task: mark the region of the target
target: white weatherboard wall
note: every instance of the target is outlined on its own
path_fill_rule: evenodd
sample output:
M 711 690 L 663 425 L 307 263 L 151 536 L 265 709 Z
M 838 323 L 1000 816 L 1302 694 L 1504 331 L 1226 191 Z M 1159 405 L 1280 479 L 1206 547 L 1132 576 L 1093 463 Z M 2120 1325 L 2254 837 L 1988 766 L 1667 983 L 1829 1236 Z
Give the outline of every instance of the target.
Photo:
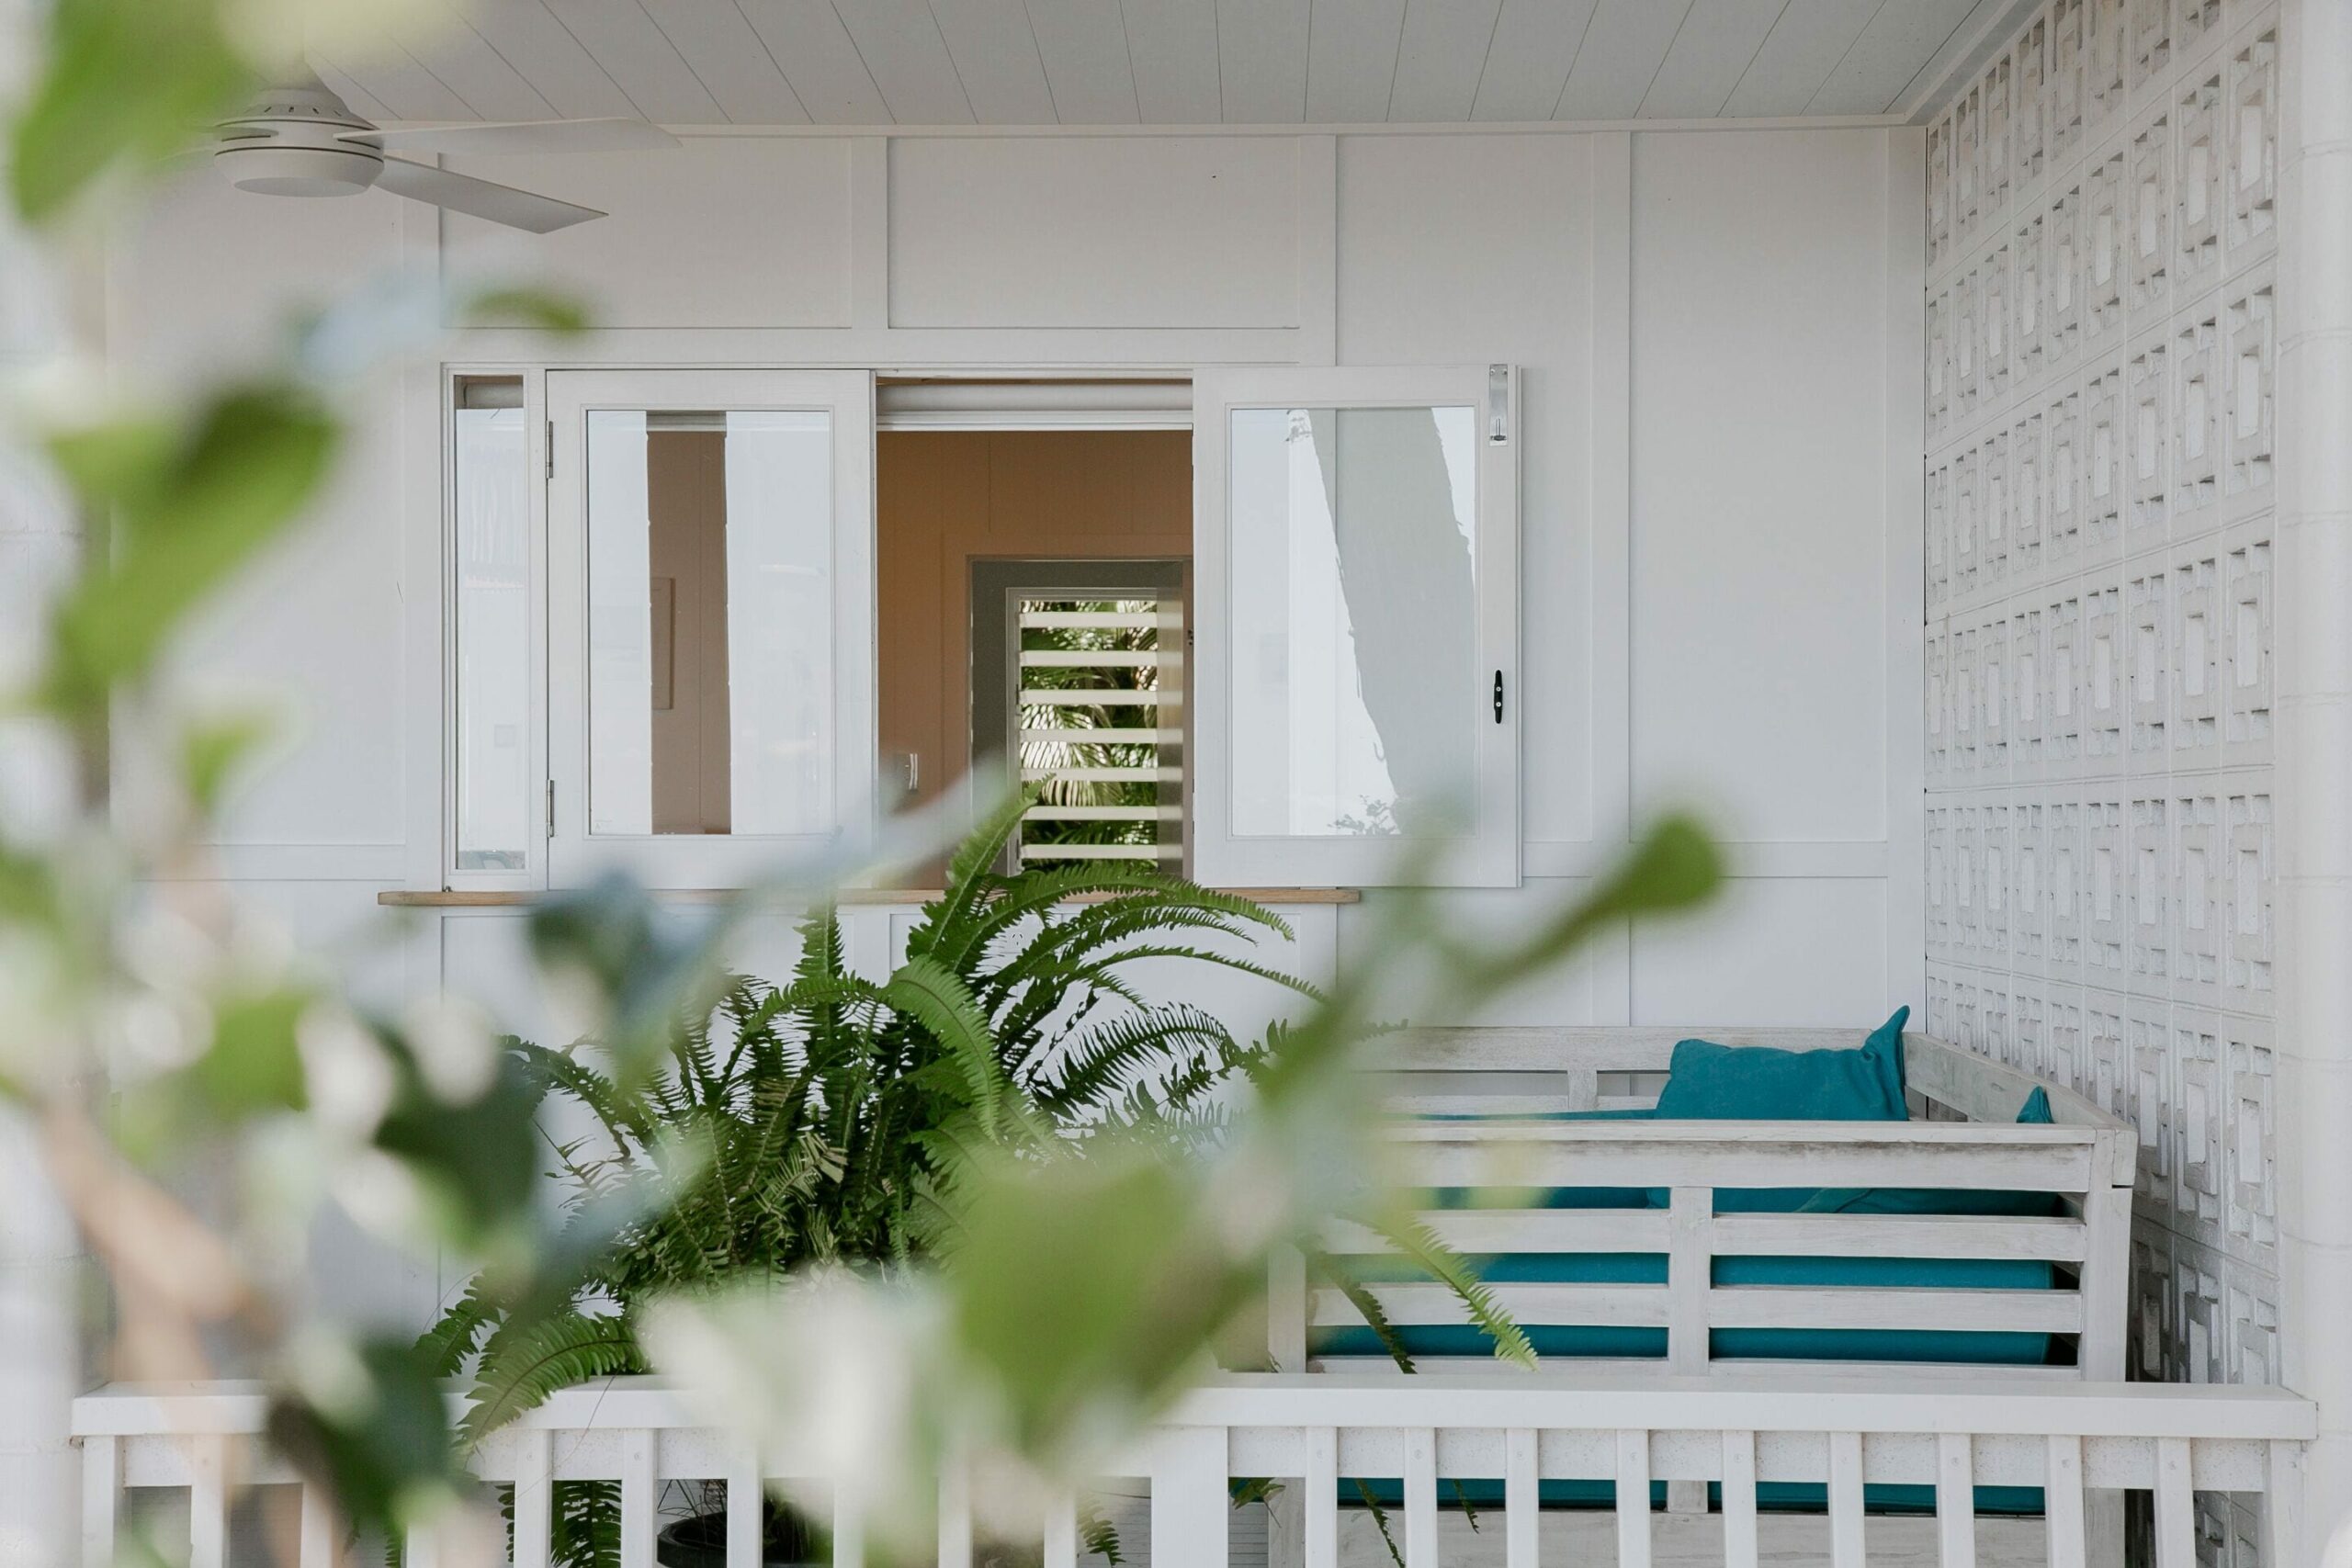
M 1929 1023 L 1932 1031 L 2081 1090 L 2141 1128 L 2131 1374 L 2173 1381 L 2274 1382 L 2282 1376 L 2279 1071 L 2274 702 L 2281 688 L 2277 625 L 2281 22 L 2278 6 L 2237 0 L 2059 0 L 2039 8 L 1928 130 L 1927 664 Z M 2200 1550 L 2209 1562 L 2252 1562 L 2256 1516 L 2214 1494 L 2199 1495 Z
M 119 247 L 111 276 L 113 343 L 126 367 L 185 367 L 234 358 L 279 306 L 324 298 L 392 265 L 543 268 L 591 295 L 605 330 L 557 351 L 565 364 L 1164 369 L 1229 364 L 1516 364 L 1523 367 L 1525 887 L 1457 896 L 1449 912 L 1470 928 L 1508 932 L 1576 891 L 1655 809 L 1694 801 L 1734 843 L 1735 881 L 1717 909 L 1688 927 L 1621 932 L 1490 1019 L 1519 1021 L 1870 1025 L 1924 991 L 1919 832 L 1919 132 L 1872 128 L 1405 133 L 695 135 L 676 153 L 481 163 L 479 173 L 611 209 L 610 219 L 535 241 L 371 195 L 324 203 L 254 197 L 198 181 Z M 379 888 L 441 886 L 441 422 L 432 367 L 375 386 L 346 479 L 317 524 L 200 638 L 188 665 L 292 689 L 306 728 L 228 824 L 220 871 L 322 943 L 368 927 Z M 523 973 L 514 910 L 421 914 L 369 978 L 388 992 L 448 981 L 531 1033 L 548 1025 Z M 1314 975 L 1348 963 L 1365 909 L 1298 908 L 1295 964 Z M 441 1282 L 375 1274 L 356 1258 L 328 1286 L 350 1303 L 413 1318 Z M 507 333 L 454 335 L 436 357 L 469 368 L 549 364 L 547 344 Z M 782 925 L 762 931 L 745 961 L 772 973 L 791 950 Z M 888 917 L 868 943 L 880 962 L 903 918 Z

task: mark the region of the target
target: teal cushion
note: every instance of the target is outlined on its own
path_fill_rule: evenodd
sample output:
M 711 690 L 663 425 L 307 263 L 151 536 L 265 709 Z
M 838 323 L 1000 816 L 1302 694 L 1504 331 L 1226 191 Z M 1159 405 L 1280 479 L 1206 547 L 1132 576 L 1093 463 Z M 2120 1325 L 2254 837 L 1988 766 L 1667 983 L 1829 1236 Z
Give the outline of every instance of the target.
M 1902 1007 L 1857 1050 L 1791 1051 L 1770 1047 L 1729 1047 L 1693 1038 L 1678 1043 L 1671 1056 L 1669 1077 L 1655 1111 L 1660 1120 L 1906 1121 L 1902 1032 L 1909 1010 Z
M 1894 1214 L 1948 1214 L 2044 1217 L 2064 1213 L 2056 1194 L 2028 1191 L 1883 1189 L 1820 1190 L 1800 1205 L 1797 1212 Z M 2055 1120 L 2044 1089 L 2037 1085 L 2028 1095 L 2015 1121 L 2018 1124 L 2053 1124 Z
M 2051 1340 L 2038 1333 L 1983 1331 L 1958 1325 L 1945 1329 L 1714 1329 L 1710 1334 L 1711 1353 L 1719 1359 L 1804 1359 L 2030 1365 L 2046 1361 Z M 1713 1282 L 1725 1286 L 2047 1290 L 2054 1288 L 2053 1270 L 2047 1263 L 2015 1259 L 1962 1258 L 1726 1257 L 1713 1260 Z M 1473 1274 L 1487 1283 L 1665 1284 L 1669 1273 L 1665 1254 L 1477 1254 L 1465 1258 Z M 1552 1360 L 1585 1358 L 1664 1359 L 1668 1346 L 1665 1328 L 1533 1322 L 1521 1317 L 1519 1324 L 1540 1359 Z M 1394 1330 L 1402 1348 L 1412 1357 L 1487 1358 L 1495 1348 L 1483 1330 L 1467 1324 L 1404 1325 Z M 1334 1326 L 1315 1330 L 1311 1348 L 1317 1357 L 1387 1359 L 1386 1347 L 1370 1326 Z M 1348 1275 L 1367 1285 L 1428 1280 L 1409 1260 L 1385 1255 L 1347 1259 Z M 1962 1201 L 1991 1194 L 1936 1194 Z M 1941 1212 L 1980 1212 L 1955 1205 Z

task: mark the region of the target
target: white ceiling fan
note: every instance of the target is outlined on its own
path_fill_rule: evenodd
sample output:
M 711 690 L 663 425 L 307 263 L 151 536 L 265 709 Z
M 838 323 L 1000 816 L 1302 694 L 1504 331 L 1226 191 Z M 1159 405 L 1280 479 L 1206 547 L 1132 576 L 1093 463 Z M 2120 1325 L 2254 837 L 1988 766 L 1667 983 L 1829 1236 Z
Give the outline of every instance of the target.
M 675 147 L 677 139 L 644 120 L 616 118 L 477 124 L 384 130 L 356 114 L 332 91 L 316 81 L 267 89 L 240 116 L 218 124 L 214 164 L 239 188 L 266 194 L 307 197 L 350 195 L 371 186 L 507 226 L 542 233 L 606 215 L 592 209 L 390 155 L 387 147 L 418 152 L 509 154 L 607 152 Z

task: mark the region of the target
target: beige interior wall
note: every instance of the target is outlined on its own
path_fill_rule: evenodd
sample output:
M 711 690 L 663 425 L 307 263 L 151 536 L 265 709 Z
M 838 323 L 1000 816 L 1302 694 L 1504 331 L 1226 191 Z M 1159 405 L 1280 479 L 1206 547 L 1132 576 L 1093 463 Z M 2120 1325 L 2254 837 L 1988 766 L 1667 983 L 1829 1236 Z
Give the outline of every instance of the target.
M 652 827 L 656 833 L 727 833 L 730 825 L 730 779 L 724 432 L 668 430 L 651 433 L 648 442 L 649 568 L 653 600 Z M 671 602 L 665 627 L 662 599 L 665 591 Z
M 879 649 L 879 728 L 885 799 L 910 805 L 930 798 L 969 766 L 969 572 L 973 560 L 997 558 L 1187 558 L 1192 554 L 1191 436 L 1187 432 L 1093 431 L 1086 432 L 890 432 L 878 436 Z M 900 794 L 907 753 L 918 757 L 918 790 Z

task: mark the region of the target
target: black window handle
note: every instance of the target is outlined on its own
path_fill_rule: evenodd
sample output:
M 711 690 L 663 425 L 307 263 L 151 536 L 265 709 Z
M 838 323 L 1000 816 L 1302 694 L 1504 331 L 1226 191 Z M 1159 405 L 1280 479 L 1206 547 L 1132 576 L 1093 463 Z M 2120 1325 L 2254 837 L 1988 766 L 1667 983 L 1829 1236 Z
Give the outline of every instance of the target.
M 1492 694 L 1492 710 L 1495 722 L 1503 723 L 1505 708 L 1504 673 L 1498 670 L 1494 673 Z

